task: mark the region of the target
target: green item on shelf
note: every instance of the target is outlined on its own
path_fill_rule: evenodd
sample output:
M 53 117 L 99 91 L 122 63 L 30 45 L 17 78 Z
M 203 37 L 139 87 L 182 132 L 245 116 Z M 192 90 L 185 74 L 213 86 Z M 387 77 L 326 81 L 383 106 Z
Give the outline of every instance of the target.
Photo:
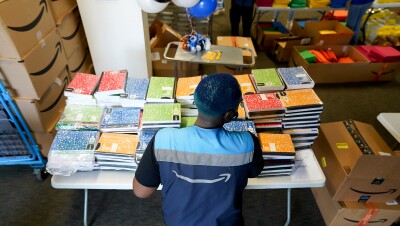
M 305 59 L 308 63 L 314 63 L 316 62 L 316 58 L 312 53 L 307 50 L 303 50 L 305 51 L 301 51 L 300 54 L 304 60 Z

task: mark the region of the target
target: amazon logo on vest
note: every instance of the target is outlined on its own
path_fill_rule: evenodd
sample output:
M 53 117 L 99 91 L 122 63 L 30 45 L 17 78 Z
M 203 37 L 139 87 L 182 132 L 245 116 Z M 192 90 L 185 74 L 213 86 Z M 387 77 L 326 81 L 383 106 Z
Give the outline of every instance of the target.
M 42 7 L 40 12 L 36 18 L 31 22 L 25 25 L 16 27 L 12 26 L 6 26 L 10 29 L 14 31 L 21 32 L 25 32 L 30 30 L 34 28 L 40 21 L 43 16 L 44 11 L 45 9 L 47 14 L 48 10 L 48 9 L 46 0 L 41 0 L 39 4 L 40 5 L 44 4 L 43 5 L 43 7 Z
M 48 72 L 52 67 L 56 61 L 60 52 L 62 52 L 62 49 L 61 44 L 59 41 L 56 45 L 56 48 L 57 50 L 53 58 L 49 64 L 47 66 L 40 70 L 39 71 L 30 73 L 30 75 L 35 76 L 39 76 L 44 74 Z

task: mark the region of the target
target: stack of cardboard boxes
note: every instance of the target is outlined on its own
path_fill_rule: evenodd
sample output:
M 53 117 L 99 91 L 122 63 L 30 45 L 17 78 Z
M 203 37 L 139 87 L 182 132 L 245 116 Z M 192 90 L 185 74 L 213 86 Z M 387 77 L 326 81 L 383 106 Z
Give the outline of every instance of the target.
M 326 225 L 365 225 L 369 223 L 374 223 L 374 225 L 390 225 L 398 219 L 400 215 L 400 207 L 399 203 L 400 189 L 400 157 L 396 156 L 371 125 L 356 121 L 344 122 L 323 123 L 320 127 L 320 134 L 313 146 L 314 153 L 326 177 L 326 186 L 322 188 L 311 188 L 322 215 L 325 221 Z
M 62 93 L 71 79 L 69 59 L 67 53 L 73 52 L 65 41 L 74 36 L 64 36 L 60 34 L 65 31 L 56 25 L 56 21 L 63 21 L 76 7 L 76 0 L 47 1 L 39 0 L 5 0 L 0 2 L 0 18 L 1 22 L 0 29 L 0 78 L 8 89 L 38 143 L 43 155 L 46 156 L 50 145 L 55 134 L 54 127 L 64 108 L 66 99 Z

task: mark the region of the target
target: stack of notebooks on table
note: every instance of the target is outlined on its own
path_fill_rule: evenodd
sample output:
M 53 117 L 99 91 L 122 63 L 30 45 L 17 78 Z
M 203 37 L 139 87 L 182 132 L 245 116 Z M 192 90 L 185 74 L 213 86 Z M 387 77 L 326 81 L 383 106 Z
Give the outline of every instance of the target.
M 140 162 L 141 159 L 150 141 L 153 137 L 155 135 L 156 131 L 146 130 L 141 130 L 139 133 L 139 139 L 136 148 L 135 159 L 137 163 Z
M 92 171 L 94 167 L 94 150 L 96 147 L 99 135 L 99 131 L 78 131 L 62 130 L 57 132 L 49 151 L 48 157 L 48 161 L 46 166 L 46 170 L 53 175 L 59 175 L 68 176 L 78 171 Z
M 294 134 L 298 132 L 304 133 L 306 130 L 301 130 L 297 131 L 296 129 L 317 129 L 320 124 L 320 115 L 323 109 L 323 104 L 322 102 L 313 89 L 303 89 L 299 90 L 292 90 L 282 91 L 278 93 L 281 100 L 286 109 L 286 112 L 282 120 L 284 134 L 286 130 L 292 131 L 288 134 Z M 307 133 L 310 135 L 309 139 L 305 139 L 301 140 L 299 139 L 293 140 L 296 148 L 306 148 L 313 143 L 313 139 L 310 138 L 315 136 L 315 130 L 311 130 Z
M 202 78 L 201 76 L 194 76 L 192 77 L 182 77 L 178 79 L 177 84 L 176 90 L 176 94 L 175 94 L 177 102 L 181 104 L 181 110 L 182 116 L 196 116 L 198 115 L 198 111 L 196 106 L 194 103 L 194 92 L 197 86 L 200 82 Z
M 181 108 L 179 103 L 146 103 L 143 110 L 142 121 L 142 130 L 158 130 L 162 128 L 169 127 L 174 127 L 179 128 L 181 121 Z
M 174 98 L 175 78 L 173 77 L 151 77 L 147 93 L 146 100 L 149 103 L 172 103 L 175 101 Z
M 246 115 L 248 119 L 252 120 L 255 124 L 257 131 L 261 131 L 280 132 L 282 125 L 282 118 L 284 115 L 286 110 L 280 99 L 278 98 L 276 93 L 262 93 L 260 94 L 251 94 L 243 96 L 243 100 L 245 108 Z
M 139 125 L 141 113 L 141 109 L 136 107 L 106 107 L 104 111 L 100 127 L 100 131 L 103 132 L 126 133 L 138 133 L 139 129 Z
M 67 105 L 62 113 L 61 117 L 56 125 L 57 130 L 63 129 L 64 130 L 99 130 L 101 120 L 103 113 L 103 107 L 96 106 L 76 105 Z
M 274 0 L 272 7 L 282 8 L 283 6 L 283 8 L 288 7 L 288 5 L 290 2 L 290 0 Z
M 101 76 L 92 74 L 82 73 L 78 72 L 73 79 L 66 88 L 64 92 L 64 96 L 67 97 L 67 105 L 96 105 L 96 100 L 93 95 L 100 81 Z
M 284 82 L 286 86 L 286 90 L 300 89 L 313 88 L 315 84 L 315 83 L 309 75 L 302 66 L 297 67 L 279 68 L 277 70 L 280 76 Z
M 94 153 L 96 161 L 95 169 L 106 170 L 122 170 L 135 171 L 137 167 L 135 156 L 136 147 L 138 142 L 138 134 L 126 134 L 106 133 L 102 133 L 98 142 L 98 146 Z
M 106 71 L 102 73 L 101 80 L 97 90 L 94 95 L 97 101 L 97 106 L 116 106 L 121 105 L 120 96 L 121 94 L 125 94 L 125 90 L 126 80 L 128 73 L 126 70 L 116 70 L 114 71 Z
M 281 176 L 290 175 L 293 170 L 293 168 L 295 161 L 295 150 L 290 135 L 286 134 L 276 134 L 262 133 L 258 133 L 258 137 L 260 142 L 261 148 L 264 161 L 264 167 L 259 177 L 276 176 Z
M 252 70 L 252 74 L 250 74 L 250 76 L 254 85 L 255 88 L 256 86 L 257 93 L 270 92 L 274 92 L 284 90 L 285 86 L 277 72 L 274 68 L 271 68 L 267 69 L 254 69 Z
M 120 101 L 122 106 L 125 107 L 138 107 L 143 108 L 145 103 L 146 103 L 146 97 L 150 79 L 146 78 L 138 78 L 128 77 L 126 82 L 125 93 L 120 95 Z
M 248 74 L 245 74 L 241 75 L 234 75 L 234 76 L 237 80 L 241 88 L 242 95 L 252 94 L 256 93 L 256 92 L 253 86 L 250 78 Z M 244 106 L 243 101 L 240 103 L 237 110 L 238 114 L 238 119 L 242 119 L 243 120 L 246 118 Z

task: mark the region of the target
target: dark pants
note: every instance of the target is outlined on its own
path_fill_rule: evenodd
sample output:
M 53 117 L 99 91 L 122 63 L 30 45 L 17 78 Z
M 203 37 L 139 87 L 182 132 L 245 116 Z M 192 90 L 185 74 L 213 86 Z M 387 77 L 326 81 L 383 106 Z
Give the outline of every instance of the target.
M 231 35 L 234 36 L 239 36 L 239 27 L 241 17 L 242 19 L 242 23 L 243 37 L 250 37 L 250 32 L 252 23 L 253 9 L 253 5 L 250 7 L 242 7 L 238 5 L 232 0 L 231 3 L 230 15 L 231 29 Z

